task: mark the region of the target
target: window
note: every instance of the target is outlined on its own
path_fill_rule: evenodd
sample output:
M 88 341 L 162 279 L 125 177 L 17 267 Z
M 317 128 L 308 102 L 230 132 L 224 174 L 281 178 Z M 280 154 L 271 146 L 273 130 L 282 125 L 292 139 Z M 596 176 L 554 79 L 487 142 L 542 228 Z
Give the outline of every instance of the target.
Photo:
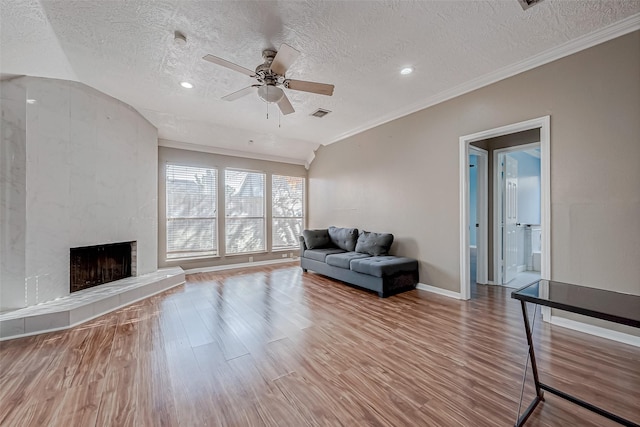
M 225 170 L 225 202 L 226 216 L 225 223 L 226 245 L 226 254 L 232 254 L 266 251 L 265 212 L 265 174 L 261 173 L 233 170 Z
M 303 225 L 304 201 L 304 178 L 300 177 L 292 177 L 286 176 L 272 175 L 272 241 L 273 250 L 295 248 L 299 247 L 298 237 L 302 234 Z
M 167 233 L 166 250 L 166 259 L 172 259 L 212 256 L 218 255 L 217 226 L 217 170 L 210 168 L 195 167 L 166 164 L 166 229 Z

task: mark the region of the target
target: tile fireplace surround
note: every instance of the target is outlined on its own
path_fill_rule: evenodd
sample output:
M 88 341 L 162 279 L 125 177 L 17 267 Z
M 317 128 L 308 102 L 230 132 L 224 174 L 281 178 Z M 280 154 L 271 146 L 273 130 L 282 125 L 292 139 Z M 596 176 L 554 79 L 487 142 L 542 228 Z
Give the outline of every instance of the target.
M 152 273 L 127 278 L 75 292 L 69 295 L 47 302 L 0 314 L 0 341 L 70 328 L 84 322 L 117 309 L 184 283 L 185 279 L 185 273 L 181 268 L 175 267 L 158 270 Z

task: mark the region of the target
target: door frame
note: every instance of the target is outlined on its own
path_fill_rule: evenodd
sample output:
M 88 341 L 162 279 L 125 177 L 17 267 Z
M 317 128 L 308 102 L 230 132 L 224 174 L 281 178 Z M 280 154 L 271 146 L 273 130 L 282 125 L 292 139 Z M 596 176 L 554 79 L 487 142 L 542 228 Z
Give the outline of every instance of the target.
M 468 165 L 469 153 L 469 144 L 473 142 L 533 129 L 540 128 L 541 172 L 541 279 L 550 279 L 551 275 L 550 230 L 551 219 L 550 208 L 550 115 L 537 118 L 459 137 L 459 193 L 460 209 L 459 216 L 460 244 L 460 298 L 466 300 L 470 298 L 470 291 L 469 272 L 470 268 L 469 243 L 469 169 Z
M 476 263 L 476 283 L 488 284 L 488 185 L 488 151 L 475 146 L 469 146 L 469 155 L 474 155 L 478 156 L 477 171 L 477 206 L 476 219 L 479 226 L 476 230 L 476 252 L 477 256 Z M 470 224 L 469 219 L 467 219 L 468 226 L 473 228 L 476 224 Z M 467 206 L 470 207 L 469 202 L 469 196 L 467 196 Z
M 493 205 L 493 231 L 493 249 L 494 278 L 493 283 L 497 285 L 503 285 L 502 253 L 503 240 L 501 235 L 495 231 L 502 229 L 501 228 L 504 213 L 502 209 L 502 200 L 504 196 L 504 189 L 501 182 L 501 170 L 499 162 L 500 156 L 514 152 L 541 147 L 541 142 L 525 144 L 494 150 L 493 155 Z M 541 158 L 541 181 L 542 179 L 542 156 Z M 541 222 L 542 220 L 542 200 L 541 201 Z M 541 199 L 542 199 L 542 185 L 541 187 Z

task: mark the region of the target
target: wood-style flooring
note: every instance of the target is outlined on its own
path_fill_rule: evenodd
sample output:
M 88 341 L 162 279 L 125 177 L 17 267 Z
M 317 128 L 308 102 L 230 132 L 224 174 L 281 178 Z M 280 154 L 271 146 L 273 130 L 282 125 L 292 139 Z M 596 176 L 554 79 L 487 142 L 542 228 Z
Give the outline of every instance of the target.
M 471 301 L 459 301 L 417 290 L 384 299 L 313 273 L 303 274 L 297 265 L 279 266 L 190 275 L 186 284 L 69 330 L 0 343 L 0 426 L 11 426 L 393 426 L 514 426 L 526 354 L 525 339 L 519 303 L 510 298 L 510 289 L 478 285 Z M 640 423 L 640 349 L 546 324 L 537 319 L 534 334 L 539 368 L 543 381 Z M 616 424 L 549 394 L 528 422 L 527 426 L 612 426 Z M 530 385 L 526 389 L 526 407 L 533 392 Z

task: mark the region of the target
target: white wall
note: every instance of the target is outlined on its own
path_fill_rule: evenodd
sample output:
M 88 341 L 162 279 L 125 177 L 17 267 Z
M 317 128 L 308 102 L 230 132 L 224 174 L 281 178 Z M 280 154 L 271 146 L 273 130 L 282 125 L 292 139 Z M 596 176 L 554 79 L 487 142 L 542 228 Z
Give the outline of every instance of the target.
M 157 130 L 130 106 L 82 84 L 68 81 L 24 77 L 2 82 L 2 90 L 9 86 L 25 88 L 27 99 L 35 99 L 35 104 L 26 104 L 26 138 L 15 137 L 3 139 L 2 144 L 26 144 L 26 183 L 15 182 L 16 191 L 26 196 L 26 213 L 20 224 L 6 224 L 4 205 L 2 212 L 2 229 L 16 226 L 24 230 L 24 274 L 22 278 L 12 276 L 0 282 L 1 309 L 12 309 L 34 304 L 69 294 L 69 249 L 73 247 L 137 240 L 137 270 L 139 275 L 157 270 Z M 2 111 L 13 111 L 16 106 L 3 103 Z

